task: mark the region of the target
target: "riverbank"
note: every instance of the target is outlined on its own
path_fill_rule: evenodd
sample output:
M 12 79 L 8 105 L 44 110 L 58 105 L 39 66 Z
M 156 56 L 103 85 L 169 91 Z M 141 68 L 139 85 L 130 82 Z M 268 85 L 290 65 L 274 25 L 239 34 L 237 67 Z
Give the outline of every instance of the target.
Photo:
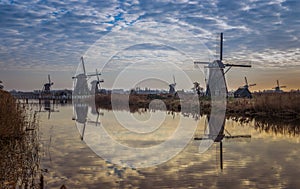
M 25 109 L 16 103 L 16 101 L 7 91 L 0 90 L 0 147 L 0 188 L 37 188 L 36 177 L 38 173 L 39 160 L 39 156 L 38 154 L 39 150 L 37 129 L 38 127 L 36 116 L 36 114 L 27 114 Z
M 131 95 L 113 94 L 113 98 L 111 95 L 100 94 L 95 97 L 96 105 L 102 108 L 111 109 L 113 105 L 116 108 L 120 108 L 120 109 L 128 107 L 128 100 L 130 111 L 135 111 L 141 108 L 149 108 L 149 106 L 155 109 L 163 109 L 176 112 L 183 111 L 193 111 L 188 113 L 198 112 L 201 114 L 209 114 L 211 109 L 211 100 L 206 97 L 199 97 L 199 101 L 197 101 L 198 96 L 192 95 L 186 95 L 180 98 L 165 94 L 163 95 Z M 254 94 L 252 99 L 227 98 L 226 115 L 236 117 L 270 117 L 293 118 L 300 118 L 300 93 L 272 93 L 268 94 Z M 112 99 L 114 103 L 111 103 Z M 185 107 L 182 107 L 183 103 Z

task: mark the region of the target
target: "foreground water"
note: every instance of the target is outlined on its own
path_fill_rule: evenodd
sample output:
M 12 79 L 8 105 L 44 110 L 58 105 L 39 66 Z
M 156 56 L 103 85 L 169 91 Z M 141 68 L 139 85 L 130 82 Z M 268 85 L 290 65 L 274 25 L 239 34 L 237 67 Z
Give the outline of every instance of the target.
M 159 112 L 165 115 L 162 129 L 158 129 L 158 134 L 141 137 L 121 129 L 112 111 L 106 110 L 100 110 L 100 115 L 93 118 L 86 127 L 72 119 L 74 114 L 72 105 L 54 106 L 52 110 L 39 113 L 40 120 L 41 156 L 41 166 L 45 188 L 58 188 L 64 185 L 68 188 L 299 188 L 300 163 L 299 133 L 286 130 L 271 129 L 272 125 L 260 126 L 252 121 L 243 124 L 230 120 L 226 120 L 224 132 L 225 136 L 232 136 L 251 135 L 251 138 L 224 138 L 221 153 L 220 142 L 214 142 L 206 152 L 200 154 L 199 149 L 200 141 L 190 140 L 185 148 L 170 160 L 157 165 L 144 168 L 134 168 L 124 167 L 110 162 L 100 157 L 91 150 L 85 142 L 90 137 L 89 133 L 97 132 L 101 124 L 105 126 L 106 131 L 120 143 L 130 146 L 145 148 L 159 144 L 165 138 L 156 136 L 170 136 L 176 129 L 176 124 L 181 119 L 185 119 L 186 123 L 197 124 L 197 128 L 193 137 L 203 137 L 206 130 L 206 117 L 200 117 L 197 123 L 193 116 L 188 117 L 175 113 Z M 139 120 L 149 120 L 149 112 L 131 114 L 125 111 L 118 111 L 122 115 L 132 115 Z M 100 147 L 108 152 L 112 149 L 102 147 Z

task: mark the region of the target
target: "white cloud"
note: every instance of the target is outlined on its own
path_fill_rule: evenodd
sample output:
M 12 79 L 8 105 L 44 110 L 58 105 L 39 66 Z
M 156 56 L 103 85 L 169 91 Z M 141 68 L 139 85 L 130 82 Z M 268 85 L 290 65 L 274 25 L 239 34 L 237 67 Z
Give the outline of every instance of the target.
M 151 31 L 157 23 L 167 23 L 170 31 L 180 27 L 190 32 L 214 52 L 215 38 L 216 33 L 225 32 L 226 56 L 247 59 L 252 59 L 260 65 L 277 66 L 284 62 L 292 61 L 292 65 L 297 65 L 298 54 L 290 53 L 299 50 L 299 35 L 300 27 L 297 19 L 289 16 L 298 13 L 295 4 L 284 0 L 266 1 L 261 0 L 233 1 L 226 0 L 222 1 L 215 0 L 193 1 L 181 0 L 171 1 L 156 1 L 150 2 L 143 0 L 127 1 L 123 2 L 115 1 L 102 2 L 84 1 L 41 1 L 37 0 L 28 2 L 22 1 L 14 3 L 10 1 L 1 1 L 2 6 L 0 7 L 2 24 L 0 34 L 3 39 L 0 43 L 1 62 L 5 63 L 8 69 L 18 69 L 26 64 L 32 69 L 39 69 L 41 64 L 46 69 L 58 68 L 78 63 L 78 59 L 95 41 L 103 36 L 108 32 L 137 25 L 148 27 Z M 161 36 L 159 32 L 151 34 Z M 183 36 L 174 36 L 175 40 Z M 193 43 L 189 45 L 194 48 Z

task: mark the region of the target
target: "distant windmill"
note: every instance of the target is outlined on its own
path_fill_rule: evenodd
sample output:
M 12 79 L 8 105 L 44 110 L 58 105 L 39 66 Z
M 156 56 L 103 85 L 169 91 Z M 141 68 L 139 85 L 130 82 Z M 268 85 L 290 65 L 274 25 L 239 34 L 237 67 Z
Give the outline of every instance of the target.
M 249 87 L 255 86 L 257 84 L 248 84 L 247 78 L 245 76 L 245 85 L 241 87 L 238 88 L 234 93 L 234 97 L 237 98 L 252 98 L 252 95 L 250 91 L 249 92 Z
M 250 88 L 248 87 L 256 86 L 256 84 L 248 84 L 247 77 L 245 77 L 245 83 L 244 88 Z
M 176 83 L 174 74 L 173 76 L 173 83 L 169 84 L 169 94 L 175 95 L 176 91 L 175 90 Z
M 272 89 L 275 89 L 275 92 L 284 92 L 280 89 L 282 88 L 286 88 L 286 86 L 280 86 L 279 81 L 278 79 L 277 81 L 277 86 L 276 86 Z
M 76 80 L 73 93 L 76 95 L 85 95 L 94 94 L 94 93 L 100 82 L 103 82 L 103 80 L 100 80 L 98 77 L 101 74 L 97 72 L 97 69 L 95 74 L 87 74 L 86 72 L 85 65 L 83 57 L 80 58 L 81 62 L 83 71 L 84 72 L 72 77 L 72 79 L 76 79 Z M 92 77 L 90 76 L 97 76 L 97 78 L 99 80 L 95 80 L 95 82 L 92 81 L 91 83 L 92 85 L 92 89 L 93 91 L 91 92 L 88 87 L 88 82 L 87 84 L 88 77 Z
M 51 86 L 55 83 L 52 82 L 49 73 L 48 75 L 48 83 L 45 83 L 42 90 L 43 93 L 50 94 Z
M 225 92 L 227 96 L 228 89 L 227 91 L 227 86 L 225 78 L 225 74 L 233 67 L 251 67 L 251 65 L 246 65 L 228 64 L 224 64 L 223 61 L 223 33 L 221 33 L 220 36 L 220 51 L 219 60 L 215 60 L 212 62 L 199 62 L 197 61 L 193 63 L 196 64 L 204 64 L 209 65 L 205 68 L 208 68 L 209 74 L 207 83 L 206 94 L 207 96 L 216 95 Z M 225 72 L 224 71 L 224 67 L 229 67 Z
M 194 87 L 192 88 L 195 92 L 196 90 L 196 92 L 198 95 L 199 96 L 200 96 L 203 90 L 203 89 L 198 82 L 194 82 L 193 85 L 194 83 Z

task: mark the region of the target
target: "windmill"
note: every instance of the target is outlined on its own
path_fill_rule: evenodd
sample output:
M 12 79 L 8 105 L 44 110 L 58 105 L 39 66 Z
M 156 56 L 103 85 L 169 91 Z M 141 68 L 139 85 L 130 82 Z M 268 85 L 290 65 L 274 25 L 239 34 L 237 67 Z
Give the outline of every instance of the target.
M 200 96 L 203 90 L 203 89 L 198 82 L 194 82 L 193 85 L 194 83 L 194 87 L 192 88 L 198 95 L 199 96 Z
M 245 77 L 245 83 L 244 88 L 250 88 L 248 87 L 256 86 L 256 84 L 248 84 L 247 77 Z
M 94 94 L 97 94 L 98 93 L 100 88 L 102 87 L 100 87 L 100 83 L 104 82 L 104 81 L 102 78 L 100 81 L 99 75 L 102 75 L 99 73 L 98 72 L 96 68 L 96 74 L 97 80 L 93 80 L 91 83 L 92 87 L 91 88 L 92 95 L 94 91 Z
M 206 84 L 206 95 L 208 96 L 215 95 L 219 95 L 223 93 L 222 91 L 223 91 L 227 94 L 228 93 L 227 86 L 225 78 L 225 74 L 233 67 L 251 67 L 251 65 L 243 65 L 223 63 L 223 33 L 221 33 L 220 36 L 220 52 L 219 59 L 212 62 L 203 62 L 195 61 L 194 64 L 206 64 L 209 72 L 208 75 L 208 80 Z M 224 72 L 225 67 L 229 68 Z
M 169 94 L 175 95 L 176 91 L 175 90 L 176 83 L 174 74 L 173 76 L 173 83 L 169 84 Z
M 274 91 L 280 93 L 284 91 L 280 89 L 282 88 L 286 88 L 286 86 L 280 86 L 279 81 L 278 79 L 277 81 L 277 86 L 276 86 L 272 89 L 276 90 Z
M 97 72 L 97 69 L 95 74 L 87 74 L 86 72 L 85 65 L 83 57 L 80 58 L 81 62 L 83 71 L 84 72 L 72 77 L 72 79 L 76 79 L 75 84 L 74 91 L 72 92 L 76 95 L 85 95 L 94 94 L 94 93 L 96 89 L 96 85 L 98 88 L 99 83 L 104 81 L 102 80 L 100 80 L 98 76 L 101 75 L 101 74 Z M 91 82 L 93 91 L 90 91 L 88 85 L 87 81 L 90 76 L 97 76 L 97 78 L 98 80 L 94 82 L 93 81 Z
M 50 94 L 51 86 L 55 83 L 52 82 L 49 73 L 48 75 L 48 83 L 45 83 L 42 90 L 43 93 Z
M 237 142 L 242 141 L 239 139 L 250 139 L 252 135 L 231 135 L 225 128 L 225 116 L 223 117 L 212 113 L 211 117 L 207 116 L 207 121 L 205 125 L 206 127 L 204 137 L 195 137 L 194 140 L 199 140 L 210 141 L 214 143 L 219 143 L 219 151 L 220 165 L 220 169 L 223 170 L 223 141 L 224 139 L 228 140 L 237 141 Z M 227 135 L 225 133 L 226 131 Z
M 250 91 L 249 92 L 249 87 L 255 86 L 257 84 L 248 84 L 247 77 L 245 77 L 245 85 L 243 86 L 238 88 L 234 93 L 234 97 L 237 98 L 252 98 L 252 95 Z

